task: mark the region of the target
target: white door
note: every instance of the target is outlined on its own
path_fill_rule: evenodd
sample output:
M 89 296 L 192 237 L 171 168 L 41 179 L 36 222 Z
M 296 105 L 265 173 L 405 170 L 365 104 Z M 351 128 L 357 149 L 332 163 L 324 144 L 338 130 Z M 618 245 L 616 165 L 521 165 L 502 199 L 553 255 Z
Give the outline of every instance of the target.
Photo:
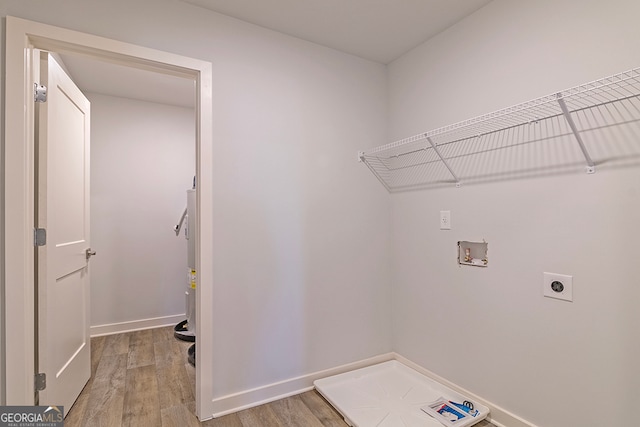
M 37 195 L 36 199 L 37 227 L 46 229 L 46 244 L 37 250 L 38 318 L 37 349 L 38 371 L 46 374 L 46 389 L 39 394 L 39 405 L 62 405 L 67 413 L 90 377 L 89 298 L 89 261 L 87 253 L 90 246 L 89 209 L 89 165 L 90 103 L 51 55 L 43 52 L 40 57 L 40 84 L 47 86 L 47 101 L 37 104 Z

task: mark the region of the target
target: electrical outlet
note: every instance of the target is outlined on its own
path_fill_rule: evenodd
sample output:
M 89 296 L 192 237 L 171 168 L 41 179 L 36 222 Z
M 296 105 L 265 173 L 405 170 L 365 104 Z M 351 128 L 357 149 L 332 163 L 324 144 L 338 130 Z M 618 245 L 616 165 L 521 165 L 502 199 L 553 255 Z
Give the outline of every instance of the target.
M 573 276 L 553 273 L 543 272 L 543 296 L 573 302 L 572 287 L 572 282 Z
M 440 229 L 443 230 L 450 230 L 451 228 L 451 212 L 449 211 L 440 211 Z

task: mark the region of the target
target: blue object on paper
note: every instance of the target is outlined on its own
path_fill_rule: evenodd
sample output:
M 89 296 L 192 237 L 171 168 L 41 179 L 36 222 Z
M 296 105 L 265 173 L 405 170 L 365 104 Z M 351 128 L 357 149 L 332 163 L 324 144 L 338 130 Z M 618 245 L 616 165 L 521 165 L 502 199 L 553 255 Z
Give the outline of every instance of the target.
M 474 417 L 478 415 L 478 410 L 473 409 L 473 405 L 469 405 L 457 403 L 452 401 L 449 401 L 449 403 L 462 410 L 468 414 Z
M 448 420 L 453 421 L 457 421 L 457 420 L 465 417 L 464 413 L 461 413 L 447 404 L 444 404 L 437 412 L 442 415 L 446 417 Z M 454 417 L 450 415 L 448 414 L 452 414 Z

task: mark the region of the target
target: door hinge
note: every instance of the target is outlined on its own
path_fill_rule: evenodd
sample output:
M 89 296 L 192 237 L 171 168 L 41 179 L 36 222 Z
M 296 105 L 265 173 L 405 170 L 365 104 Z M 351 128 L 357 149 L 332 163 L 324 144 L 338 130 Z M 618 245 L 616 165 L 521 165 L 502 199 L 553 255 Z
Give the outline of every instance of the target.
M 39 373 L 35 375 L 35 390 L 38 391 L 42 391 L 46 389 L 46 374 L 44 373 Z
M 46 229 L 42 228 L 37 228 L 35 229 L 34 230 L 34 246 L 45 246 L 46 244 Z
M 38 103 L 42 103 L 47 101 L 47 87 L 43 85 L 37 84 L 39 83 L 34 83 L 34 101 Z

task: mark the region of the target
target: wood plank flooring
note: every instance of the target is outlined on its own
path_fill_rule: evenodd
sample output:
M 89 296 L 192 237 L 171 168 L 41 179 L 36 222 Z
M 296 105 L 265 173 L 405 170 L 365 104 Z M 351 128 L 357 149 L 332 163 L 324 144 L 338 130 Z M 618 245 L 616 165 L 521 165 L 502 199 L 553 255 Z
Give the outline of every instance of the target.
M 174 339 L 172 326 L 91 339 L 92 376 L 65 419 L 65 427 L 119 427 L 189 427 L 193 426 L 216 427 L 348 427 L 341 416 L 314 390 L 201 423 L 195 418 L 195 370 L 187 361 L 187 348 L 192 344 Z M 477 427 L 492 427 L 490 423 L 483 421 Z

